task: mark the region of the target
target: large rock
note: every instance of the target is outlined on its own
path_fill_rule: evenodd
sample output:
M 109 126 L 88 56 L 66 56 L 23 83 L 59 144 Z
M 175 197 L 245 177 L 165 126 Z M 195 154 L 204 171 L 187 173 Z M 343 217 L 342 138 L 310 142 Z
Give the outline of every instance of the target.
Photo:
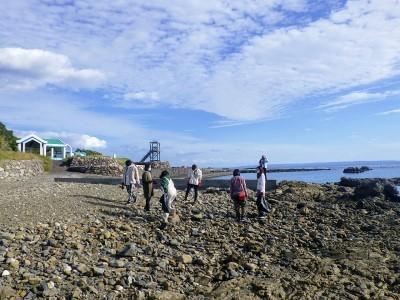
M 348 167 L 343 170 L 343 173 L 361 173 L 372 170 L 372 169 L 366 166 L 361 166 L 363 167 Z

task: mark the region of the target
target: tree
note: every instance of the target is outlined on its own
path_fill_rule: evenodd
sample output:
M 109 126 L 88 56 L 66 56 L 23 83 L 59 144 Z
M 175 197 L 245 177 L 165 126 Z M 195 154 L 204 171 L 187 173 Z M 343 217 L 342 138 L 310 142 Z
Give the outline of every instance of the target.
M 14 136 L 13 131 L 7 129 L 5 125 L 4 124 L 0 122 L 0 150 L 11 150 L 16 151 L 17 149 L 17 143 L 16 145 L 17 138 Z

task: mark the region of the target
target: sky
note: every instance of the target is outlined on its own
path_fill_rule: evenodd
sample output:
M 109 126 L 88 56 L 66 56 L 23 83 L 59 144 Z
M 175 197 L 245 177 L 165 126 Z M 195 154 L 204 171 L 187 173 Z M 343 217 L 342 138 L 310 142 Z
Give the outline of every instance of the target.
M 364 160 L 400 160 L 400 0 L 206 0 L 114 0 L 5 0 L 0 5 L 0 120 L 20 137 L 33 132 L 45 138 L 57 137 L 77 148 L 88 148 L 138 161 L 147 152 L 151 139 L 161 142 L 161 159 L 170 161 L 173 165 L 232 166 L 256 164 L 263 153 L 273 163 L 292 163 Z

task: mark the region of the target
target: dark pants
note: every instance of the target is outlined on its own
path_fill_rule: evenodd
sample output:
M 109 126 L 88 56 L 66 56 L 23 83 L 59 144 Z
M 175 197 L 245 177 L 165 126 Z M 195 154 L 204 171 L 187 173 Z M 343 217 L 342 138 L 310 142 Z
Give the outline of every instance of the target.
M 245 213 L 246 200 L 239 200 L 239 197 L 237 196 L 232 196 L 232 199 L 234 203 L 235 212 L 237 221 L 240 221 L 244 219 Z
M 187 187 L 186 191 L 185 200 L 187 199 L 189 193 L 192 188 L 194 189 L 194 201 L 197 201 L 198 195 L 198 185 L 190 184 L 188 184 Z
M 265 194 L 259 193 L 257 194 L 257 198 L 256 205 L 257 203 L 258 212 L 259 216 L 263 216 L 270 211 L 268 202 L 267 201 L 265 198 Z
M 146 204 L 144 209 L 147 211 L 151 210 L 150 209 L 150 205 L 151 197 L 152 196 L 146 198 Z
M 161 202 L 162 209 L 164 213 L 170 213 L 170 209 L 168 204 L 165 198 L 165 194 L 163 194 L 160 199 L 160 204 Z

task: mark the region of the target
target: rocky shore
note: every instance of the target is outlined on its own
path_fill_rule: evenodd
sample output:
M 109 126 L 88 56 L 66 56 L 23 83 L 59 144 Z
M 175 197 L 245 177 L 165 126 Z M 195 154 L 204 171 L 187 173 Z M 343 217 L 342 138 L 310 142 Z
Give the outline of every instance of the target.
M 115 186 L 57 183 L 47 177 L 38 177 L 24 181 L 3 181 L 0 186 L 0 299 L 400 299 L 400 204 L 386 195 L 384 187 L 372 195 L 361 196 L 356 191 L 361 186 L 329 185 L 315 185 L 283 181 L 274 192 L 267 194 L 273 210 L 265 221 L 257 219 L 253 193 L 248 205 L 248 220 L 243 223 L 235 223 L 228 195 L 225 190 L 209 189 L 201 194 L 202 204 L 185 203 L 180 191 L 175 207 L 176 211 L 167 230 L 160 231 L 159 204 L 155 198 L 150 213 L 143 212 L 144 199 L 131 206 L 125 205 L 126 194 Z

